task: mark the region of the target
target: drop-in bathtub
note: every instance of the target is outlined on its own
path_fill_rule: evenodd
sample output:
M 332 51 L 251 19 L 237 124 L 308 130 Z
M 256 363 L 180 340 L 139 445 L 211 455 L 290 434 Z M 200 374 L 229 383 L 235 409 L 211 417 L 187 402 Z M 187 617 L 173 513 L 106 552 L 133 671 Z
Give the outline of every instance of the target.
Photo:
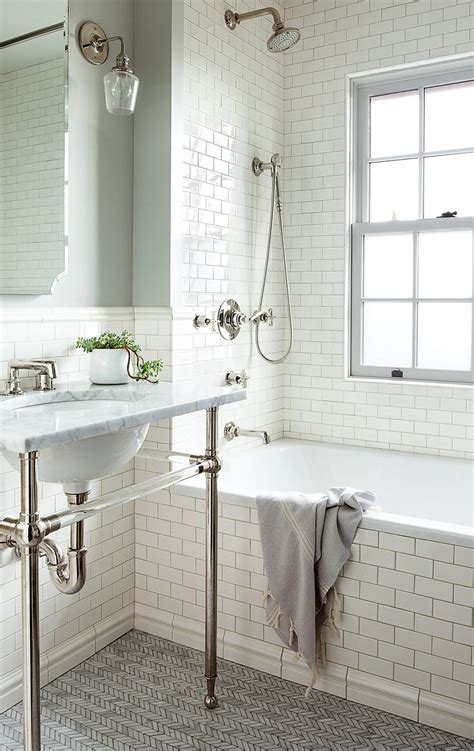
M 371 529 L 393 531 L 397 527 L 397 533 L 419 535 L 421 531 L 430 539 L 444 541 L 463 538 L 474 541 L 474 466 L 471 462 L 460 459 L 356 447 L 343 446 L 293 439 L 281 439 L 269 444 L 223 454 L 223 468 L 219 476 L 221 502 L 254 507 L 258 492 L 277 491 L 325 492 L 329 487 L 346 486 L 374 491 L 377 498 L 377 511 L 367 512 L 361 526 Z M 174 492 L 188 495 L 191 487 L 195 489 L 197 497 L 203 497 L 204 478 L 199 477 L 176 487 Z
M 327 633 L 327 662 L 317 682 L 319 689 L 474 739 L 474 700 L 472 654 L 474 643 L 474 467 L 466 460 L 284 439 L 264 445 L 224 453 L 220 484 L 221 515 L 219 624 L 224 657 L 305 684 L 309 678 L 304 665 L 294 663 L 294 654 L 284 649 L 265 622 L 262 597 L 265 581 L 255 503 L 256 493 L 270 491 L 324 492 L 330 486 L 349 486 L 375 491 L 379 509 L 367 512 L 356 535 L 350 558 L 336 584 L 342 599 L 338 636 Z M 184 567 L 199 565 L 185 555 L 204 555 L 204 477 L 173 487 L 172 512 L 180 515 L 189 543 L 183 542 Z M 183 570 L 183 603 L 173 601 L 174 613 L 182 607 L 183 617 L 174 615 L 173 638 L 186 644 L 193 631 L 193 606 L 188 602 L 202 603 L 203 592 L 191 589 L 196 579 Z M 178 539 L 167 541 L 167 551 L 182 544 Z M 171 513 L 164 509 L 163 524 Z

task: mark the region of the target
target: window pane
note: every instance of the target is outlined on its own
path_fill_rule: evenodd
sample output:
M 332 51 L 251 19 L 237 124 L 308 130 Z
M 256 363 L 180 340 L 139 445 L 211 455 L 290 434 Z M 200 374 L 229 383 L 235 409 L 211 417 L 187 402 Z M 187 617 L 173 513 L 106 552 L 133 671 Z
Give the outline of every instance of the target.
M 370 128 L 371 158 L 413 154 L 419 151 L 419 96 L 418 91 L 387 95 L 372 97 L 370 104 Z
M 418 159 L 393 161 L 370 164 L 370 221 L 386 221 L 418 218 Z
M 419 288 L 418 293 L 420 297 L 426 297 L 467 298 L 472 296 L 472 234 L 470 230 L 463 231 L 459 230 L 448 232 L 428 232 L 419 234 Z
M 430 151 L 465 148 L 474 146 L 474 82 L 433 87 L 425 90 L 425 150 Z
M 394 235 L 367 235 L 364 239 L 364 297 L 386 298 L 412 297 L 413 293 L 413 234 L 396 234 Z
M 406 367 L 412 364 L 412 314 L 413 308 L 411 303 L 373 302 L 364 302 L 363 307 L 363 365 L 399 367 Z
M 474 215 L 474 194 L 473 185 L 474 153 L 457 155 L 425 158 L 425 181 L 424 214 L 425 218 L 438 216 L 447 211 L 457 211 L 459 216 L 469 216 Z
M 471 333 L 472 307 L 470 303 L 419 303 L 418 310 L 418 367 L 448 370 L 470 370 L 471 364 Z

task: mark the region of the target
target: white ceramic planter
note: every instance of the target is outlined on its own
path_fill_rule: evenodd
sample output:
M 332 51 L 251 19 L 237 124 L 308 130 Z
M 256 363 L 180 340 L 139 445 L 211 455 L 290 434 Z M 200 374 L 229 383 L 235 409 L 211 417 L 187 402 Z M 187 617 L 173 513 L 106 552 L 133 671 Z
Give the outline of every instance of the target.
M 89 371 L 89 378 L 92 384 L 110 385 L 127 383 L 130 379 L 127 372 L 128 354 L 126 350 L 120 349 L 97 349 L 92 351 L 90 358 Z

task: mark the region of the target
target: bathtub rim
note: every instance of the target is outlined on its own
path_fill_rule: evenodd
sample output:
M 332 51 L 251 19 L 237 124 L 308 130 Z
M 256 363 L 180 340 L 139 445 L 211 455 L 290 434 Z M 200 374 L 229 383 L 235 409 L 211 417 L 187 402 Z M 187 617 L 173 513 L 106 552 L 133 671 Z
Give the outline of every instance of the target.
M 360 528 L 381 532 L 424 539 L 435 542 L 443 542 L 463 547 L 474 548 L 474 526 L 447 523 L 416 517 L 412 517 L 387 513 L 383 511 L 367 511 L 361 521 Z M 205 499 L 205 479 L 202 475 L 176 485 L 170 492 L 177 495 Z M 219 490 L 219 502 L 250 508 L 256 508 L 256 495 L 243 491 L 234 492 L 227 490 Z M 252 447 L 247 444 L 225 453 L 229 458 L 233 455 L 240 456 Z M 317 445 L 338 446 L 349 448 L 355 447 L 317 441 Z M 301 439 L 292 439 L 284 438 L 278 440 L 296 440 L 300 443 Z M 303 441 L 307 444 L 313 444 L 313 441 Z

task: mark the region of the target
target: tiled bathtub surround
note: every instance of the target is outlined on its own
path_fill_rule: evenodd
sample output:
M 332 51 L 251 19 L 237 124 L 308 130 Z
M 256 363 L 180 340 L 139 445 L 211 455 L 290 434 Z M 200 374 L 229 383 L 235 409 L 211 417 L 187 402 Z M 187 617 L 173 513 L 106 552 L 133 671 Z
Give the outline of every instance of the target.
M 289 436 L 417 452 L 473 457 L 474 402 L 472 390 L 434 385 L 405 385 L 344 380 L 344 302 L 346 226 L 345 207 L 346 141 L 346 74 L 472 52 L 472 20 L 469 3 L 444 0 L 346 2 L 342 0 L 320 0 L 316 2 L 285 0 L 286 20 L 302 30 L 302 43 L 285 54 L 285 94 L 284 203 L 288 228 L 291 281 L 295 311 L 296 342 L 285 372 L 285 435 Z
M 474 548 L 410 536 L 407 532 L 397 534 L 396 523 L 387 527 L 377 521 L 364 520 L 357 533 L 350 559 L 336 585 L 342 597 L 339 635 L 327 634 L 327 662 L 316 685 L 322 690 L 470 737 L 474 737 L 472 719 L 474 696 L 472 665 L 474 644 L 473 603 Z M 152 499 L 136 502 L 137 555 L 136 626 L 197 648 L 203 648 L 205 517 L 204 500 L 179 493 L 161 493 Z M 221 504 L 220 533 L 219 637 L 220 653 L 227 658 L 307 685 L 308 669 L 294 660 L 294 653 L 283 648 L 266 622 L 262 594 L 266 585 L 259 534 L 256 509 L 225 502 Z
M 63 166 L 64 144 L 64 60 L 60 58 L 17 70 L 0 74 L 0 97 L 2 104 L 0 115 L 0 181 L 2 193 L 0 244 L 1 250 L 0 273 L 0 288 L 28 293 L 48 290 L 54 278 L 64 270 L 64 234 L 63 225 L 64 203 L 64 171 Z M 41 106 L 37 103 L 40 95 Z

